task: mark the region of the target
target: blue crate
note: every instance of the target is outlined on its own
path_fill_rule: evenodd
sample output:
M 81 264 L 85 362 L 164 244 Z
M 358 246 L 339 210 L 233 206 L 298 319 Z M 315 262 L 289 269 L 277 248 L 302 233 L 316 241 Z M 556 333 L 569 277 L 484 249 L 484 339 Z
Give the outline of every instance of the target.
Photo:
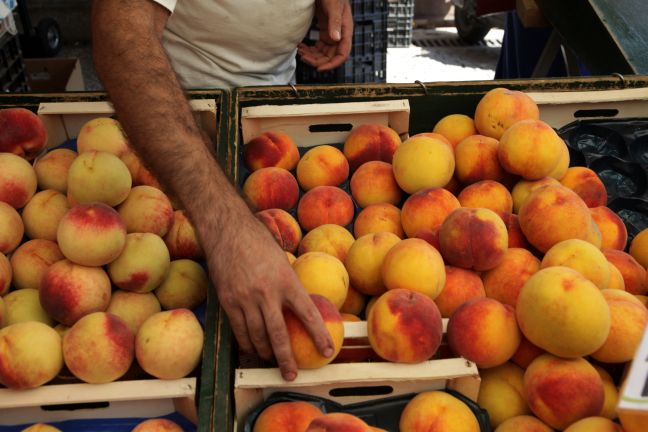
M 17 36 L 6 33 L 0 37 L 0 92 L 23 92 L 29 90 L 22 54 Z

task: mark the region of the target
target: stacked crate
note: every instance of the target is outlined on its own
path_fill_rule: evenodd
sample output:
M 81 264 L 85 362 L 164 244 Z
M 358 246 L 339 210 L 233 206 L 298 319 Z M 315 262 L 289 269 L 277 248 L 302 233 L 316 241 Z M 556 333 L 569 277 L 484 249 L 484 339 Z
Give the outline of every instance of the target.
M 389 5 L 387 29 L 388 43 L 388 47 L 409 47 L 412 41 L 412 37 L 414 10 L 414 0 L 389 0 Z
M 9 33 L 0 36 L 0 92 L 24 92 L 29 90 L 22 54 L 17 36 Z

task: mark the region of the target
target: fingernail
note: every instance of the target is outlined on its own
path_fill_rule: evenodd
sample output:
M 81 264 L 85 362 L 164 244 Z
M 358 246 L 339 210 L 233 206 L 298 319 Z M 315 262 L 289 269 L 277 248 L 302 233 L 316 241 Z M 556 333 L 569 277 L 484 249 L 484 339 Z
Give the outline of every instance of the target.
M 342 38 L 341 37 L 340 31 L 336 30 L 333 34 L 333 40 L 338 41 Z
M 296 377 L 296 373 L 294 372 L 288 372 L 284 375 L 284 379 L 288 381 L 293 381 Z
M 327 357 L 327 358 L 332 356 L 334 352 L 332 348 L 328 347 L 324 350 L 324 356 Z

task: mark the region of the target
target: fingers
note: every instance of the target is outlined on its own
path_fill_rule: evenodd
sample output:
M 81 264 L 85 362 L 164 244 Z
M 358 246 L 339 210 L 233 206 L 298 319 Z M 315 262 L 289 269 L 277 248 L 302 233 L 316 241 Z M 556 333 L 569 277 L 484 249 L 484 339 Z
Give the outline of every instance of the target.
M 322 72 L 330 70 L 335 68 L 343 64 L 346 60 L 346 56 L 345 56 L 338 54 L 325 63 L 317 65 L 312 65 L 317 67 L 317 72 Z
M 323 0 L 322 5 L 324 13 L 328 20 L 328 25 L 326 25 L 328 32 L 328 37 L 335 42 L 340 41 L 342 33 L 342 13 L 348 0 Z
M 230 322 L 230 325 L 239 345 L 239 348 L 244 351 L 250 353 L 254 352 L 254 347 L 248 336 L 248 332 L 246 323 L 243 315 L 241 309 L 235 309 L 230 311 L 226 311 Z
M 293 354 L 283 314 L 278 308 L 269 304 L 262 309 L 265 320 L 267 331 L 277 363 L 285 380 L 290 381 L 294 380 L 297 375 L 297 366 Z
M 272 349 L 269 342 L 266 330 L 265 321 L 262 313 L 258 306 L 253 302 L 251 302 L 250 306 L 246 308 L 244 312 L 248 333 L 249 339 L 259 355 L 260 356 L 265 359 L 271 359 L 273 355 Z
M 300 288 L 294 290 L 293 295 L 288 297 L 289 304 L 297 317 L 301 320 L 321 354 L 326 357 L 330 357 L 334 354 L 333 343 L 331 337 L 318 310 L 304 289 Z

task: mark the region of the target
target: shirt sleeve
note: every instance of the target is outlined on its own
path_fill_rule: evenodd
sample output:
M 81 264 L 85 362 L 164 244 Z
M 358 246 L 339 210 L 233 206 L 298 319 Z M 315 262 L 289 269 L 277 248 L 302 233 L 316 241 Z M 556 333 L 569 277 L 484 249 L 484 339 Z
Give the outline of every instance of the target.
M 177 0 L 151 0 L 159 4 L 167 9 L 168 9 L 172 14 L 176 6 Z

